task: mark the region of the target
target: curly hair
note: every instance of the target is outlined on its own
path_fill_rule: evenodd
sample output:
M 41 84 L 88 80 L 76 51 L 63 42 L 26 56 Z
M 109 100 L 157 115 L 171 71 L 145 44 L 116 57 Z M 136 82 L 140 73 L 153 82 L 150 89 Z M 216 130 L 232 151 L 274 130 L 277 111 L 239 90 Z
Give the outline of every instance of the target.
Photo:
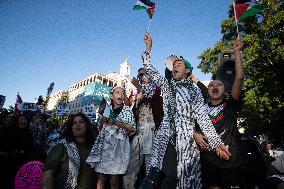
M 93 145 L 94 139 L 94 137 L 92 125 L 88 117 L 84 114 L 80 112 L 75 114 L 70 115 L 65 123 L 65 128 L 62 134 L 62 137 L 66 139 L 66 141 L 71 142 L 75 142 L 75 139 L 72 130 L 73 122 L 75 118 L 79 116 L 83 119 L 85 123 L 87 128 L 86 130 L 85 143 L 89 146 Z

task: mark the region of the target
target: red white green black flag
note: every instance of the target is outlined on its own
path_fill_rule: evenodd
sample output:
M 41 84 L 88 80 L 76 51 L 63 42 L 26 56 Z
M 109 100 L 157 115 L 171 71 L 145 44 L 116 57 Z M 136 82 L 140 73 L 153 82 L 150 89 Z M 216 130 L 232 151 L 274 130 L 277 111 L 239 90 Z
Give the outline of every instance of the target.
M 248 17 L 253 16 L 259 13 L 263 10 L 263 6 L 262 5 L 250 0 L 237 0 L 235 3 L 235 17 L 237 21 L 240 21 Z
M 22 113 L 22 104 L 23 102 L 21 96 L 19 94 L 18 92 L 15 105 L 15 113 L 18 115 Z
M 152 19 L 154 12 L 155 7 L 155 3 L 152 2 L 148 0 L 138 0 L 135 5 L 134 4 L 133 10 L 137 10 L 144 9 L 146 10 L 150 18 L 151 19 Z

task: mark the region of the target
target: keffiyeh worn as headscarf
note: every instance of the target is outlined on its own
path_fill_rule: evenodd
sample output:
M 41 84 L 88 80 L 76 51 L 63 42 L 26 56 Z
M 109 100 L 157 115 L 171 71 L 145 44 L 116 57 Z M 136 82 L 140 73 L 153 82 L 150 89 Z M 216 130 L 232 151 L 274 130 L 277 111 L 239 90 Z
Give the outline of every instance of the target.
M 116 86 L 111 89 L 110 94 L 113 94 L 116 89 L 119 88 L 123 89 L 125 92 L 125 88 L 121 86 Z

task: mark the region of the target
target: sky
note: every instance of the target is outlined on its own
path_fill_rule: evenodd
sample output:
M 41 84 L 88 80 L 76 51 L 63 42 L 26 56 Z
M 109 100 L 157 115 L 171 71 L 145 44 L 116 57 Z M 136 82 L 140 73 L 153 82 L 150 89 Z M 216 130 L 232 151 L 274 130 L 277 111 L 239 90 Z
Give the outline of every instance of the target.
M 53 92 L 61 90 L 67 90 L 70 85 L 95 73 L 107 74 L 111 71 L 119 72 L 120 65 L 127 57 L 132 67 L 131 76 L 136 76 L 138 68 L 142 67 L 141 55 L 145 48 L 143 38 L 149 22 L 149 18 L 145 10 L 132 11 L 135 0 L 39 0 L 0 0 L 0 95 L 6 96 L 4 107 L 14 105 L 18 91 L 24 102 L 34 102 L 39 95 L 46 95 L 48 86 L 52 82 L 56 83 Z M 211 74 L 202 74 L 197 67 L 200 61 L 197 57 L 206 49 L 212 47 L 221 37 L 221 22 L 228 17 L 228 8 L 233 0 L 219 0 L 215 1 L 209 0 L 153 0 L 156 4 L 155 12 L 150 27 L 150 33 L 153 39 L 152 56 L 152 63 L 160 72 L 164 73 L 165 59 L 172 54 L 180 55 L 189 60 L 193 67 L 193 73 L 201 80 L 211 80 Z

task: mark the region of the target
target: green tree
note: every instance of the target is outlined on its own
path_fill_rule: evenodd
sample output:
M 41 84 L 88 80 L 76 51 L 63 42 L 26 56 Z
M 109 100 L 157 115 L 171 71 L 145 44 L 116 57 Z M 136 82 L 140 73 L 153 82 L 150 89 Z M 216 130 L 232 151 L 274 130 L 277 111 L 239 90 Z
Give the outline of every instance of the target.
M 68 91 L 63 91 L 61 96 L 57 103 L 59 103 L 68 104 L 69 102 L 69 95 Z
M 47 89 L 47 93 L 45 103 L 44 101 L 45 111 L 47 106 L 47 105 L 49 101 L 50 96 L 54 88 L 54 82 L 52 82 Z
M 54 88 L 54 82 L 52 82 L 48 88 L 47 91 L 47 96 L 50 96 Z
M 284 118 L 284 92 L 283 88 L 284 84 L 284 66 L 283 62 L 284 58 L 284 4 L 282 0 L 267 0 L 259 2 L 263 4 L 264 9 L 261 15 L 254 16 L 250 17 L 239 23 L 239 27 L 245 43 L 243 54 L 245 74 L 243 105 L 241 114 L 244 118 L 248 127 L 249 131 L 257 134 L 265 132 L 269 132 L 275 135 L 284 133 L 277 131 L 283 123 L 280 119 Z M 233 16 L 233 9 L 230 5 L 228 13 L 229 18 L 223 21 L 221 25 L 223 37 L 212 47 L 205 50 L 199 57 L 201 61 L 198 67 L 205 73 L 211 73 L 216 76 L 218 69 L 218 54 L 223 50 L 231 48 L 232 44 L 236 37 L 236 25 Z

